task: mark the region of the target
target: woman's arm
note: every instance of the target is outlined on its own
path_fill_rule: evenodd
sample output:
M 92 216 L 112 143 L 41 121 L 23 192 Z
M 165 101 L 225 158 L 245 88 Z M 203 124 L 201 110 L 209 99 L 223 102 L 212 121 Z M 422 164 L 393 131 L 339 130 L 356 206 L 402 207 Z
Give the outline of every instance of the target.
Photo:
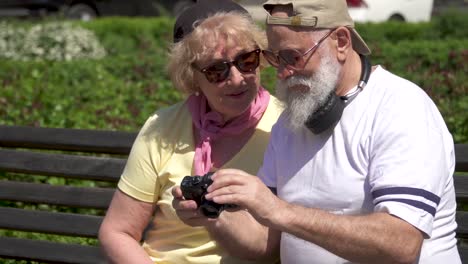
M 129 196 L 117 189 L 114 195 L 108 210 L 99 231 L 99 239 L 105 254 L 111 263 L 153 263 L 146 252 L 143 249 L 140 244 L 144 229 L 148 224 L 152 216 L 155 206 L 151 203 L 139 201 Z

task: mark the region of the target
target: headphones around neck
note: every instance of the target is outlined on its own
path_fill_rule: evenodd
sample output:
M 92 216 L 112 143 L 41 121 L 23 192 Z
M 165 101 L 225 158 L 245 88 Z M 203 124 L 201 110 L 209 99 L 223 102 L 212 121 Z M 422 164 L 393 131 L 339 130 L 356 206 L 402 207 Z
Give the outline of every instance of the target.
M 356 91 L 348 95 L 342 96 L 338 96 L 334 91 L 330 93 L 323 105 L 318 108 L 315 112 L 311 114 L 305 123 L 305 126 L 311 130 L 315 134 L 319 134 L 328 129 L 335 126 L 341 118 L 343 112 L 346 105 L 350 102 L 363 90 L 367 83 L 370 77 L 371 71 L 371 64 L 367 56 L 359 54 L 361 61 L 361 74 L 360 79 L 358 83 Z

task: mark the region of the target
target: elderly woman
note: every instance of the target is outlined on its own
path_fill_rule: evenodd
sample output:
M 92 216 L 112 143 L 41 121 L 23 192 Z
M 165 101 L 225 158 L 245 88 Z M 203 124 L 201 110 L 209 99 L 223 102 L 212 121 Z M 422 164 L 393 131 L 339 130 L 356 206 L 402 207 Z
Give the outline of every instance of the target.
M 231 209 L 222 211 L 217 219 L 211 219 L 198 214 L 188 215 L 174 208 L 181 196 L 174 198 L 171 191 L 186 175 L 202 175 L 220 168 L 239 168 L 254 175 L 261 165 L 272 127 L 281 113 L 281 104 L 260 85 L 259 69 L 261 49 L 265 47 L 266 38 L 244 9 L 229 0 L 202 0 L 186 11 L 177 19 L 174 30 L 174 44 L 170 53 L 169 72 L 175 86 L 188 96 L 186 100 L 158 111 L 148 119 L 138 135 L 99 233 L 100 242 L 110 261 L 114 263 L 171 263 L 175 264 L 194 263 L 255 263 L 232 256 L 244 257 L 241 252 L 231 254 L 237 247 L 229 243 L 229 232 L 241 232 L 240 220 L 254 221 L 245 211 Z

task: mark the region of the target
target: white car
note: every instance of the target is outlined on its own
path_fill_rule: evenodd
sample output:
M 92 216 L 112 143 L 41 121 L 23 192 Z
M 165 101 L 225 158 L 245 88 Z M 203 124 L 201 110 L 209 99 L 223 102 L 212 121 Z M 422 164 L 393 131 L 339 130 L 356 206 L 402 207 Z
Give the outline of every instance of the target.
M 433 6 L 433 0 L 347 0 L 349 12 L 354 21 L 359 22 L 381 22 L 390 20 L 394 20 L 411 22 L 428 21 L 430 20 Z M 267 0 L 233 0 L 248 10 L 255 20 L 264 22 L 266 18 L 266 12 L 261 5 Z
M 347 0 L 349 12 L 355 22 L 382 22 L 390 20 L 413 22 L 421 22 L 430 21 L 433 7 L 433 0 L 359 0 Z

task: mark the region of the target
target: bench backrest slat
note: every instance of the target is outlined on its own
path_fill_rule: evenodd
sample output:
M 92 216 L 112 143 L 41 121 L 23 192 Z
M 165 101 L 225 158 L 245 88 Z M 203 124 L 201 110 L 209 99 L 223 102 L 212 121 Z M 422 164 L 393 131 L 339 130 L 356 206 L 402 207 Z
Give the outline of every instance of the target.
M 456 216 L 457 226 L 457 231 L 456 229 L 457 237 L 459 237 L 468 238 L 468 212 L 464 211 L 457 211 Z
M 17 259 L 35 260 L 50 263 L 69 263 L 92 264 L 96 264 L 107 263 L 101 251 L 98 247 L 73 244 L 56 243 L 42 240 L 19 239 L 7 237 L 0 237 L 0 256 Z
M 0 125 L 0 146 L 7 147 L 19 147 L 43 149 L 71 150 L 85 152 L 109 153 L 116 154 L 128 154 L 130 150 L 137 133 L 124 132 L 120 131 L 105 131 L 77 129 L 55 128 L 42 128 L 18 126 L 10 126 Z
M 107 209 L 114 193 L 115 189 L 111 188 L 87 187 L 61 186 L 36 183 L 9 181 L 0 181 L 0 200 L 16 201 L 38 203 L 42 204 L 61 205 L 84 208 Z
M 462 261 L 462 263 L 466 263 L 466 262 L 468 259 L 468 246 L 464 244 L 462 244 L 458 246 L 458 250 Z
M 53 234 L 89 237 L 97 238 L 98 231 L 103 218 L 100 216 L 77 214 L 52 212 L 46 211 L 21 209 L 4 207 L 0 207 L 0 227 L 6 229 Z
M 61 154 L 39 153 L 27 151 L 21 151 L 5 149 L 0 149 L 0 170 L 23 173 L 56 176 L 93 180 L 118 181 L 125 165 L 126 159 L 101 157 L 83 156 Z
M 459 176 L 454 176 L 454 181 L 456 194 L 457 202 L 468 202 L 468 176 L 461 175 Z
M 468 144 L 455 144 L 456 165 L 456 166 L 455 170 L 459 172 L 468 172 Z

